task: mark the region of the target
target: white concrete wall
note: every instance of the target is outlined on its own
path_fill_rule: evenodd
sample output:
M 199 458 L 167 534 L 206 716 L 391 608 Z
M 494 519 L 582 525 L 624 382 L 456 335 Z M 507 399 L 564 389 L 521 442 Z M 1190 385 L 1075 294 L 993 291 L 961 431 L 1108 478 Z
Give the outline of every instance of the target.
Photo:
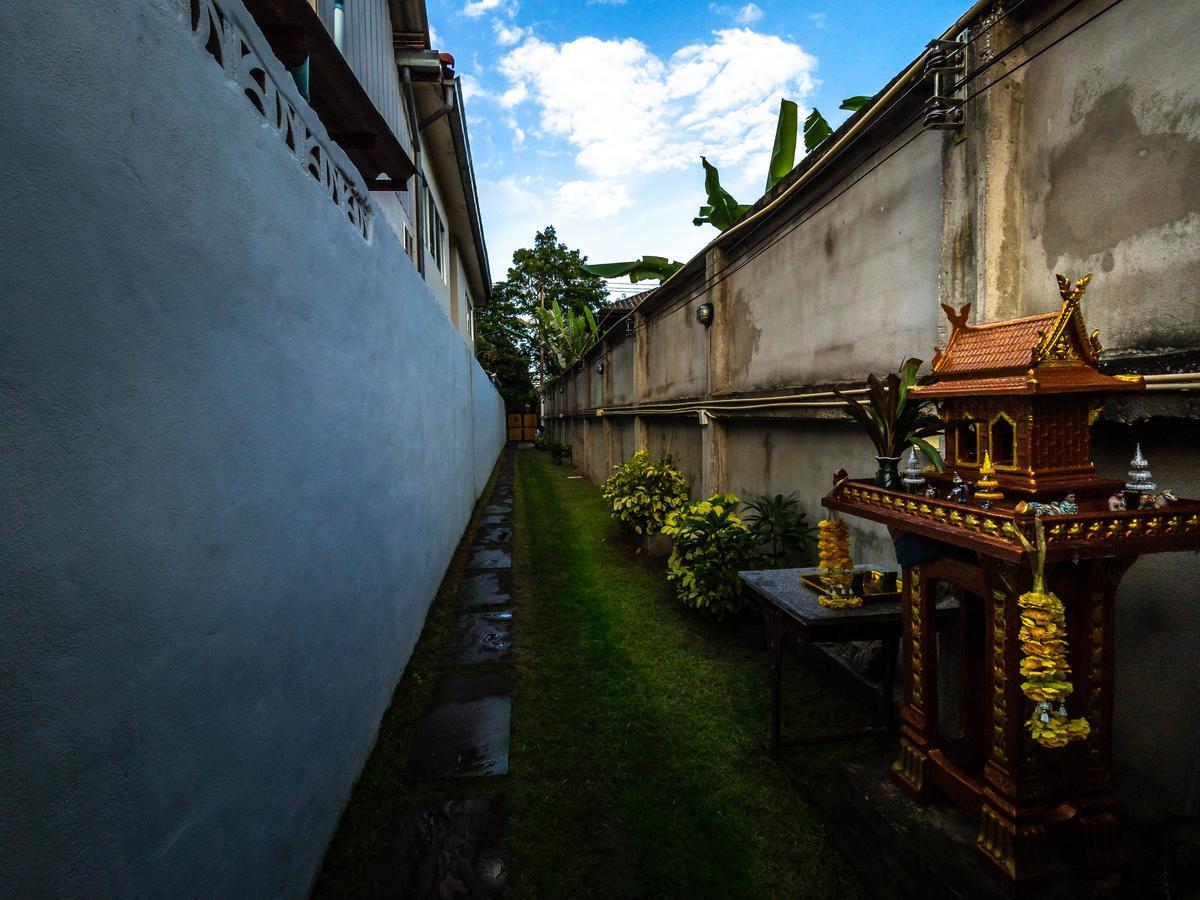
M 13 124 L 5 139 L 6 177 L 0 185 L 2 272 L 0 439 L 6 498 L 0 510 L 0 761 L 0 893 L 9 896 L 304 896 L 422 625 L 427 609 L 504 439 L 502 402 L 376 211 L 366 240 L 191 32 L 187 0 L 80 5 L 70 0 L 3 6 L 0 41 L 9 74 L 0 83 L 0 105 Z

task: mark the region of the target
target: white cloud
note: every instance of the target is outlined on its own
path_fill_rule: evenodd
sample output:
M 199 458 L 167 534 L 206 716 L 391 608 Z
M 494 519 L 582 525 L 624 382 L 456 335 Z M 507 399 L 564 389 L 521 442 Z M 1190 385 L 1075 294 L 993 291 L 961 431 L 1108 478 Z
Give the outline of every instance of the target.
M 753 202 L 762 191 L 781 96 L 805 104 L 815 87 L 816 60 L 794 41 L 730 26 L 669 55 L 658 55 L 637 39 L 583 37 L 557 44 L 527 32 L 488 72 L 502 80 L 488 86 L 504 106 L 513 148 L 479 185 L 495 273 L 506 271 L 512 251 L 529 243 L 537 229 L 555 223 L 562 240 L 598 261 L 633 258 L 650 252 L 686 260 L 717 234 L 711 227 L 696 227 L 690 222 L 705 201 L 699 157 L 704 155 L 721 168 L 722 184 L 742 202 Z
M 529 29 L 514 25 L 509 25 L 498 19 L 492 21 L 495 34 L 496 42 L 502 46 L 509 46 L 517 44 L 529 33 Z
M 752 2 L 738 9 L 734 19 L 736 23 L 745 26 L 750 25 L 762 19 L 764 14 L 762 9 Z
M 504 6 L 505 0 L 468 0 L 462 11 L 466 16 L 473 18 L 478 18 L 486 13 Z
M 730 18 L 738 25 L 747 26 L 760 21 L 764 15 L 763 10 L 753 1 L 744 6 L 735 8 L 724 4 L 710 3 L 709 11 L 717 15 Z
M 440 36 L 431 23 L 429 26 L 429 35 L 431 47 L 434 49 L 438 49 L 441 43 L 441 39 Z
M 503 93 L 500 98 L 501 104 L 506 107 L 513 107 L 525 101 L 528 96 L 528 89 L 524 83 L 518 82 Z
M 820 11 L 809 16 L 810 20 L 816 28 L 821 29 L 826 27 L 828 19 L 828 14 Z
M 491 96 L 489 93 L 482 85 L 478 78 L 469 74 L 463 74 L 459 76 L 461 84 L 464 100 L 469 103 L 473 98 L 485 99 Z
M 562 138 L 575 148 L 577 165 L 593 177 L 614 178 L 633 172 L 655 172 L 694 166 L 703 153 L 728 164 L 742 163 L 755 153 L 765 160 L 771 146 L 779 97 L 786 96 L 803 102 L 813 89 L 816 60 L 798 45 L 778 37 L 735 28 L 715 32 L 711 43 L 689 45 L 663 61 L 637 39 L 609 40 L 587 37 L 556 45 L 533 37 L 501 59 L 499 69 L 510 85 L 500 101 L 509 108 L 531 101 L 540 115 L 541 130 L 548 135 Z
M 513 147 L 518 148 L 524 145 L 526 135 L 525 131 L 521 128 L 517 120 L 513 117 L 509 117 L 506 121 L 506 123 L 513 133 Z
M 561 217 L 567 219 L 600 219 L 609 217 L 630 206 L 633 201 L 624 185 L 616 182 L 603 180 L 593 181 L 578 180 L 565 183 L 559 186 L 555 195 L 555 208 Z
M 519 214 L 537 211 L 542 205 L 540 195 L 531 189 L 534 181 L 531 177 L 508 176 L 497 181 L 481 181 L 480 187 L 487 192 L 492 200 L 508 214 Z

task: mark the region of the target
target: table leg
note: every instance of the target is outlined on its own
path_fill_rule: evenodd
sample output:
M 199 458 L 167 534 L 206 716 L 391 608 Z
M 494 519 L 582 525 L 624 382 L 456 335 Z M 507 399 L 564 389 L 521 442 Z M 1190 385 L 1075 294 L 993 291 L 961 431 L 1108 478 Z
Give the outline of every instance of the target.
M 783 630 L 777 613 L 770 609 L 763 609 L 766 622 L 770 697 L 770 727 L 769 750 L 772 759 L 778 759 L 780 751 L 781 731 L 781 699 L 783 648 Z

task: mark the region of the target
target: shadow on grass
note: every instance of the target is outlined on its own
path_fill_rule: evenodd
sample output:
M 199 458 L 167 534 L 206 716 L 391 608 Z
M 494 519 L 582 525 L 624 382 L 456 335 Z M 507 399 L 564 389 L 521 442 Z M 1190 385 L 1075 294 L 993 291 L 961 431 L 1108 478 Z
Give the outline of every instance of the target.
M 767 707 L 764 654 L 746 649 L 733 631 L 680 606 L 670 592 L 660 561 L 646 559 L 619 535 L 597 490 L 533 451 L 517 455 L 514 592 L 517 608 L 516 686 L 509 785 L 515 894 L 526 896 L 859 896 L 862 890 L 842 858 L 826 841 L 820 821 L 762 749 Z M 834 719 L 870 717 L 868 709 L 824 688 L 813 674 L 794 665 L 787 686 L 789 723 L 825 727 Z

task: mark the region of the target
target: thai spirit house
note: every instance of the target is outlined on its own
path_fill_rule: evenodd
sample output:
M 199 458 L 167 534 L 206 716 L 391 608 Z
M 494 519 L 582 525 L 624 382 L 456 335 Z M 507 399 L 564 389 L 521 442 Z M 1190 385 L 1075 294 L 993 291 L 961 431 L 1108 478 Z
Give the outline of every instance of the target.
M 926 538 L 903 570 L 904 697 L 899 756 L 892 773 L 899 784 L 918 800 L 944 795 L 978 818 L 978 851 L 1007 881 L 1022 882 L 1045 876 L 1052 847 L 1074 847 L 1078 864 L 1091 871 L 1109 871 L 1121 859 L 1113 800 L 1112 745 L 1115 598 L 1120 580 L 1140 554 L 1200 548 L 1200 503 L 1159 494 L 1151 504 L 1110 502 L 1123 484 L 1097 477 L 1090 458 L 1090 429 L 1106 394 L 1143 388 L 1140 376 L 1105 376 L 1096 369 L 1100 341 L 1085 330 L 1080 304 L 1088 279 L 1071 284 L 1059 276 L 1063 304 L 1057 312 L 983 325 L 967 325 L 968 308 L 947 311 L 954 326 L 945 351 L 935 354 L 933 383 L 912 389 L 915 396 L 936 400 L 946 427 L 946 473 L 928 473 L 930 494 L 880 488 L 870 479 L 842 478 L 822 501 L 828 508 L 886 524 L 892 531 Z M 937 596 L 941 584 L 959 596 L 958 715 L 940 716 Z M 1062 661 L 1052 705 L 1029 687 L 1038 652 L 1058 654 Z M 1028 547 L 1042 531 L 1044 565 L 1031 567 Z M 1060 741 L 1048 740 L 1038 729 L 1067 724 Z M 1045 606 L 1043 591 L 1056 596 L 1051 609 L 1030 610 L 1031 597 Z M 1037 631 L 1050 643 L 1029 644 Z M 956 719 L 952 734 L 941 724 Z
M 1059 276 L 1062 307 L 1056 312 L 976 326 L 966 324 L 970 304 L 957 311 L 943 305 L 953 327 L 945 351 L 935 351 L 933 365 L 936 383 L 911 389 L 914 396 L 939 400 L 940 414 L 946 424 L 945 451 L 947 474 L 930 479 L 944 485 L 956 472 L 965 482 L 977 481 L 986 454 L 990 458 L 1001 493 L 1014 499 L 1053 500 L 1074 492 L 1078 497 L 1108 495 L 1121 488 L 1121 483 L 1096 477 L 1090 455 L 1090 427 L 1099 414 L 1104 394 L 1141 389 L 1144 385 L 1140 376 L 1106 376 L 1096 370 L 1100 347 L 1098 333 L 1087 334 L 1080 307 L 1090 275 L 1074 284 Z

